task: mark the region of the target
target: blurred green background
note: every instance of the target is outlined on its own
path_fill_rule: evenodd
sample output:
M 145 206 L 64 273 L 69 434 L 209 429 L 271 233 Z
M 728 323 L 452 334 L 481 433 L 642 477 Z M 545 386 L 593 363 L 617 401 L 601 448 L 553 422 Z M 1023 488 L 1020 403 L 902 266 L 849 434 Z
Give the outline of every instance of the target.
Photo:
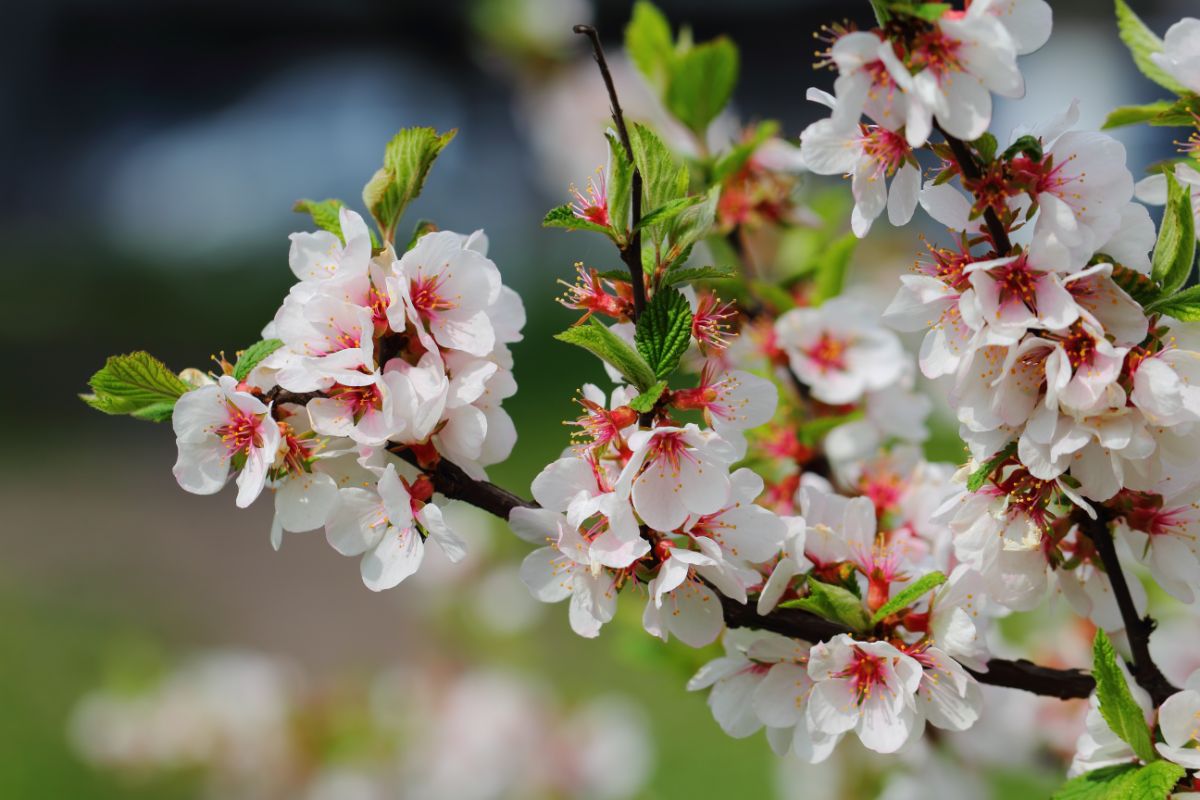
M 712 654 L 662 646 L 640 632 L 638 602 L 624 601 L 621 621 L 590 642 L 569 634 L 565 607 L 543 607 L 530 627 L 506 633 L 480 621 L 480 578 L 491 564 L 515 564 L 526 548 L 496 526 L 481 541 L 487 556 L 456 580 L 411 582 L 380 596 L 363 589 L 353 560 L 337 557 L 318 534 L 290 536 L 278 554 L 268 546 L 269 504 L 238 512 L 227 494 L 205 499 L 181 492 L 170 474 L 175 444 L 168 428 L 92 413 L 74 398 L 106 355 L 147 348 L 178 370 L 252 343 L 290 284 L 286 234 L 306 225 L 289 207 L 297 197 L 340 197 L 354 204 L 388 137 L 400 126 L 422 124 L 460 130 L 408 217 L 463 231 L 485 226 L 506 281 L 523 295 L 529 315 L 524 341 L 514 348 L 520 393 L 506 404 L 521 435 L 512 459 L 490 471 L 496 482 L 520 491 L 564 447 L 573 391 L 585 380 L 604 381 L 597 365 L 549 338 L 573 318 L 552 301 L 575 260 L 603 269 L 616 268 L 614 254 L 589 237 L 541 229 L 540 216 L 604 161 L 605 97 L 588 55 L 568 33 L 571 22 L 593 20 L 616 52 L 630 4 L 515 0 L 437 4 L 393 3 L 76 2 L 53 0 L 12 9 L 0 85 L 0 148 L 5 188 L 0 337 L 21 368 L 4 394 L 6 432 L 0 496 L 4 519 L 0 543 L 0 798 L 194 797 L 199 784 L 195 775 L 121 776 L 87 766 L 72 752 L 66 730 L 71 707 L 91 688 L 152 675 L 193 651 L 242 647 L 285 658 L 319 680 L 344 681 L 408 660 L 505 666 L 545 682 L 568 704 L 615 690 L 647 709 L 657 755 L 646 798 L 770 796 L 777 786 L 776 764 L 761 736 L 734 742 L 718 730 L 701 696 L 684 691 L 685 679 Z M 691 22 L 700 38 L 728 32 L 742 48 L 743 75 L 734 105 L 742 119 L 778 118 L 793 138 L 818 112 L 802 100 L 807 85 L 829 86 L 831 75 L 812 75 L 812 30 L 849 13 L 845 3 L 754 0 L 736 3 L 662 2 L 673 22 Z M 1060 33 L 1045 50 L 1023 61 L 1030 96 L 998 108 L 995 130 L 1058 111 L 1072 95 L 1083 100 L 1084 123 L 1096 124 L 1113 105 L 1156 100 L 1156 90 L 1135 74 L 1117 40 L 1107 4 L 1054 2 Z M 850 279 L 873 282 L 881 305 L 917 246 L 914 229 L 896 234 L 880 223 Z M 1135 173 L 1170 151 L 1170 132 L 1122 133 Z M 617 82 L 633 116 L 655 118 L 646 92 L 618 53 Z M 1163 0 L 1134 5 L 1161 32 L 1191 5 Z M 1000 794 L 1037 796 L 1028 782 L 1008 777 Z

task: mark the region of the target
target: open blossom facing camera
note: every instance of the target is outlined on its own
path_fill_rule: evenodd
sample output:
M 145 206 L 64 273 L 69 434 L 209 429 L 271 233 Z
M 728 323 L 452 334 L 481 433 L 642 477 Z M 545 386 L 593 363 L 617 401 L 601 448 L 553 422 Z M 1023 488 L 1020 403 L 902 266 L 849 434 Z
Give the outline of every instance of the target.
M 1025 92 L 1019 60 L 1048 41 L 1052 13 L 1046 0 L 972 0 L 960 3 L 872 2 L 874 28 L 825 27 L 819 66 L 833 68 L 832 91 L 807 91 L 829 114 L 796 134 L 773 122 L 726 126 L 740 60 L 730 40 L 697 41 L 641 0 L 627 31 L 626 51 L 669 122 L 668 134 L 628 121 L 596 32 L 585 25 L 613 112 L 605 168 L 544 216 L 543 224 L 601 238 L 614 249 L 575 270 L 559 302 L 575 319 L 529 367 L 542 373 L 524 418 L 557 425 L 555 369 L 585 353 L 601 362 L 578 393 L 561 454 L 537 473 L 529 500 L 487 481 L 487 467 L 509 457 L 518 435 L 504 402 L 516 393 L 514 351 L 527 317 L 479 231 L 465 236 L 425 223 L 398 239 L 399 220 L 451 135 L 414 127 L 398 134 L 363 193 L 370 223 L 338 201 L 300 201 L 321 230 L 292 235 L 288 262 L 296 281 L 258 341 L 210 373 L 174 373 L 142 352 L 109 360 L 83 399 L 102 411 L 173 423 L 179 454 L 174 473 L 184 490 L 209 495 L 235 480 L 240 508 L 271 490 L 276 514 L 270 538 L 322 528 L 335 551 L 358 558 L 365 586 L 387 590 L 418 571 L 430 542 L 456 563 L 466 550 L 442 509 L 453 499 L 490 511 L 530 546 L 518 576 L 537 601 L 567 604 L 567 623 L 578 636 L 610 642 L 631 626 L 663 641 L 701 649 L 722 638 L 725 653 L 697 671 L 687 688 L 706 691 L 716 725 L 735 738 L 762 731 L 773 751 L 856 774 L 863 752 L 838 746 L 851 732 L 873 754 L 899 754 L 913 780 L 886 780 L 883 798 L 910 797 L 926 765 L 940 775 L 960 739 L 926 735 L 933 728 L 986 738 L 995 709 L 980 684 L 1078 702 L 1028 724 L 1030 745 L 1065 757 L 1078 737 L 1070 782 L 1057 797 L 1179 798 L 1200 787 L 1200 690 L 1194 677 L 1181 691 L 1154 661 L 1150 638 L 1168 601 L 1194 605 L 1200 580 L 1200 388 L 1200 291 L 1192 285 L 1200 216 L 1200 21 L 1183 19 L 1160 39 L 1123 0 L 1115 0 L 1119 32 L 1140 71 L 1172 97 L 1114 111 L 1105 127 L 1139 123 L 1190 128 L 1177 156 L 1136 184 L 1123 144 L 1106 133 L 1079 129 L 1080 104 L 1002 136 L 990 131 L 994 99 Z M 893 227 L 909 224 L 919 204 L 938 226 L 882 315 L 845 285 L 857 245 L 885 210 Z M 943 392 L 960 441 L 951 442 L 926 390 Z M 914 358 L 891 328 L 922 335 Z M 819 176 L 850 177 L 846 201 Z M 953 775 L 959 794 L 983 796 L 978 783 Z M 447 747 L 479 732 L 446 727 Z M 932 452 L 961 453 L 962 465 L 929 460 Z M 1093 639 L 1091 671 L 1074 643 Z M 1135 199 L 1165 206 L 1159 224 Z M 991 618 L 1031 612 L 993 630 Z

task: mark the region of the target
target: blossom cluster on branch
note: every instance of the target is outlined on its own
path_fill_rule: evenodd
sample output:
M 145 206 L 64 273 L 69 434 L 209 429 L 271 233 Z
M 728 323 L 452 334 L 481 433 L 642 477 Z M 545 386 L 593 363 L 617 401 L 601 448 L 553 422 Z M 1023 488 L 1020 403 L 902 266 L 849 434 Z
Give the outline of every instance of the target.
M 302 202 L 323 231 L 293 235 L 290 264 L 298 280 L 259 342 L 214 376 L 173 373 L 143 354 L 111 360 L 85 399 L 100 410 L 173 421 L 180 447 L 175 476 L 188 491 L 214 493 L 235 475 L 242 507 L 268 486 L 276 493 L 275 545 L 283 532 L 323 528 L 336 551 L 362 557 L 362 578 L 371 589 L 390 588 L 417 569 L 427 538 L 455 557 L 463 547 L 440 515 L 437 493 L 495 512 L 532 545 L 520 575 L 539 601 L 567 601 L 571 629 L 592 638 L 616 617 L 620 595 L 637 599 L 646 632 L 699 648 L 722 638 L 725 652 L 693 677 L 724 731 L 739 738 L 764 728 L 774 750 L 821 762 L 848 732 L 879 754 L 901 751 L 929 726 L 963 732 L 980 719 L 983 682 L 1064 698 L 1093 695 L 1094 713 L 1063 797 L 1165 797 L 1195 769 L 1197 688 L 1176 689 L 1151 659 L 1142 569 L 1174 599 L 1192 604 L 1200 577 L 1200 480 L 1193 463 L 1200 441 L 1199 289 L 1191 286 L 1196 249 L 1196 133 L 1170 168 L 1136 183 L 1121 144 L 1105 133 L 1077 130 L 1078 106 L 1002 137 L 990 132 L 993 96 L 1020 97 L 1025 87 L 1018 60 L 1048 41 L 1052 13 L 1046 0 L 972 0 L 965 5 L 874 0 L 875 28 L 828 27 L 821 65 L 837 71 L 832 92 L 808 91 L 830 113 L 789 143 L 772 122 L 744 126 L 727 142 L 709 135 L 735 88 L 739 53 L 726 38 L 697 43 L 646 1 L 636 4 L 625 49 L 678 129 L 671 135 L 626 118 L 596 30 L 576 26 L 589 39 L 612 105 L 607 166 L 545 217 L 545 226 L 606 236 L 620 270 L 579 265 L 560 302 L 580 315 L 557 339 L 600 358 L 613 387 L 581 386 L 573 444 L 534 479 L 530 502 L 487 483 L 484 468 L 508 456 L 517 435 L 500 402 L 516 391 L 508 345 L 519 339 L 525 311 L 487 256 L 487 239 L 418 227 L 403 254 L 394 244 L 397 221 L 449 137 L 424 128 L 401 131 L 363 195 L 381 237 L 338 201 Z M 1161 40 L 1118 0 L 1118 27 L 1139 68 L 1175 99 L 1114 110 L 1107 123 L 1200 126 L 1200 21 L 1182 20 Z M 1097 629 L 1092 675 L 991 657 L 991 620 L 1042 605 L 1051 586 Z M 845 284 L 855 246 L 885 211 L 892 225 L 906 225 L 920 207 L 946 230 L 917 261 L 882 316 Z M 964 467 L 927 461 L 922 452 L 932 403 L 918 392 L 918 375 L 943 382 L 970 459 Z M 849 177 L 853 206 L 832 204 L 800 183 L 803 172 Z M 915 360 L 892 329 L 925 332 Z M 1166 206 L 1159 226 L 1135 197 Z

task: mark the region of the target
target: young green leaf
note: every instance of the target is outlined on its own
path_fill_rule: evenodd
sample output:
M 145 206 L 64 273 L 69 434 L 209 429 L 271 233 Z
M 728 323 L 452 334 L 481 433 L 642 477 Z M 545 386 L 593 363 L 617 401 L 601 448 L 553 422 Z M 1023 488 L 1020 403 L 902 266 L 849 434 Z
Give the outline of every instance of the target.
M 1117 661 L 1117 654 L 1103 629 L 1097 631 L 1093 647 L 1093 665 L 1092 672 L 1096 682 L 1096 690 L 1100 713 L 1111 730 L 1131 747 L 1136 755 L 1144 761 L 1149 762 L 1158 759 L 1142 710 L 1135 701 Z
M 828 245 L 818 264 L 813 290 L 813 302 L 816 306 L 831 298 L 841 294 L 850 260 L 858 241 L 851 232 L 835 240 Z
M 636 66 L 650 84 L 661 92 L 665 88 L 675 57 L 675 48 L 668 19 L 653 4 L 644 0 L 639 0 L 634 6 L 631 19 L 625 30 L 625 48 Z
M 1115 283 L 1141 305 L 1147 306 L 1159 297 L 1159 289 L 1157 285 L 1148 275 L 1115 262 L 1113 266 L 1112 278 Z M 1116 262 L 1116 260 L 1104 255 L 1103 260 Z
M 1015 453 L 1017 448 L 1017 442 L 1011 442 L 981 465 L 968 477 L 967 484 L 968 491 L 975 492 L 982 488 L 995 470 L 1000 464 Z
M 892 5 L 892 10 L 897 13 L 931 22 L 939 20 L 951 7 L 949 3 L 933 2 L 920 2 L 916 3 L 897 3 Z
M 633 170 L 633 165 L 617 135 L 612 131 L 606 131 L 606 138 L 609 144 L 610 154 L 606 188 L 610 221 L 615 232 L 623 240 L 628 232 L 631 203 L 631 185 Z
M 730 279 L 736 277 L 736 272 L 730 267 L 706 266 L 702 267 L 683 267 L 670 270 L 663 276 L 663 285 L 675 285 L 700 280 L 721 280 Z
M 705 199 L 704 195 L 696 195 L 673 200 L 644 214 L 639 223 L 639 229 L 655 225 L 664 224 L 674 219 L 687 209 Z
M 1020 137 L 1007 148 L 1002 155 L 1003 159 L 1008 160 L 1020 153 L 1024 154 L 1034 161 L 1040 161 L 1043 156 L 1043 152 L 1040 140 L 1032 135 L 1026 135 Z
M 611 236 L 611 229 L 577 216 L 568 203 L 549 210 L 541 222 L 544 227 L 556 227 L 571 230 L 584 230 L 596 232 Z
M 645 413 L 650 412 L 663 394 L 667 387 L 667 382 L 660 380 L 648 389 L 635 397 L 628 404 L 628 406 L 639 413 Z
M 1084 773 L 1068 781 L 1054 793 L 1051 800 L 1118 800 L 1127 796 L 1122 793 L 1127 780 L 1140 769 L 1135 762 L 1108 766 Z
M 1124 0 L 1115 0 L 1116 13 L 1120 38 L 1131 52 L 1136 66 L 1145 76 L 1162 87 L 1177 94 L 1182 94 L 1186 91 L 1178 82 L 1152 60 L 1149 56 L 1163 51 L 1163 42 L 1132 10 Z
M 1177 783 L 1185 777 L 1185 769 L 1177 764 L 1160 759 L 1148 764 L 1129 774 L 1122 780 L 1124 793 L 1123 797 L 1129 800 L 1167 800 Z
M 874 613 L 871 620 L 871 624 L 877 624 L 888 616 L 908 607 L 925 594 L 944 583 L 947 579 L 943 573 L 937 571 L 927 574 L 903 589 L 894 597 L 889 600 Z
M 367 183 L 363 191 L 363 199 L 386 241 L 393 242 L 397 222 L 408 204 L 419 195 L 429 170 L 440 153 L 456 134 L 456 129 L 440 134 L 430 127 L 415 127 L 401 130 L 388 144 L 385 150 L 384 164 Z
M 309 199 L 301 199 L 294 204 L 293 211 L 301 213 L 308 213 L 316 225 L 323 230 L 333 233 L 344 241 L 344 236 L 341 229 L 339 211 L 345 205 L 341 200 L 333 199 L 328 199 L 321 201 L 317 201 Z
M 811 593 L 806 597 L 781 603 L 780 607 L 791 608 L 799 608 L 816 614 L 832 621 L 839 622 L 858 632 L 867 631 L 871 626 L 870 618 L 862 604 L 861 599 L 843 587 L 820 582 L 810 578 L 807 583 Z
M 772 120 L 768 120 L 758 124 L 753 134 L 718 157 L 712 168 L 712 181 L 718 183 L 739 170 L 745 165 L 762 144 L 777 134 L 779 130 L 779 122 Z
M 438 230 L 437 224 L 430 220 L 420 219 L 415 225 L 404 252 L 412 249 L 423 236 L 427 234 Z
M 998 146 L 997 138 L 992 133 L 985 133 L 972 142 L 972 146 L 984 162 L 989 163 L 994 160 Z
M 637 349 L 659 379 L 664 378 L 672 373 L 690 343 L 693 315 L 686 297 L 677 289 L 670 287 L 661 287 L 646 306 L 638 320 L 635 333 L 635 341 Z
M 1172 171 L 1167 171 L 1168 198 L 1153 255 L 1151 277 L 1162 286 L 1162 297 L 1169 297 L 1186 284 L 1192 272 L 1196 247 L 1195 228 L 1190 191 L 1179 183 Z
M 642 124 L 634 123 L 629 131 L 636 166 L 642 177 L 644 198 L 642 208 L 655 209 L 687 194 L 688 180 L 688 168 L 679 164 L 670 150 L 652 130 Z M 663 231 L 657 225 L 649 230 L 651 240 L 658 241 L 662 239 Z
M 94 393 L 80 396 L 90 406 L 107 414 L 128 415 L 152 421 L 164 421 L 170 418 L 175 401 L 192 387 L 187 384 L 161 362 L 142 350 L 131 354 L 110 357 L 103 368 L 94 374 L 88 382 Z
M 643 392 L 650 388 L 656 381 L 655 373 L 636 350 L 596 319 L 592 318 L 588 324 L 576 326 L 558 334 L 553 338 L 584 348 L 612 366 L 633 385 Z
M 698 242 L 708 236 L 712 231 L 720 196 L 721 186 L 714 185 L 703 195 L 697 196 L 697 201 L 685 209 L 671 224 L 669 234 L 670 247 L 667 257 L 668 262 L 683 263 L 687 258 L 683 255 Z
M 1184 322 L 1193 322 L 1200 321 L 1200 286 L 1194 286 L 1170 296 L 1162 298 L 1153 302 L 1146 306 L 1146 310 L 1162 314 Z
M 709 125 L 729 102 L 736 84 L 739 70 L 739 55 L 736 46 L 724 36 L 699 45 L 685 52 L 671 65 L 665 100 L 668 110 L 697 135 L 703 136 Z
M 283 346 L 283 342 L 278 339 L 265 339 L 255 343 L 239 353 L 238 360 L 234 366 L 233 373 L 234 378 L 239 381 L 245 380 L 252 370 L 264 359 Z
M 1149 104 L 1118 107 L 1109 113 L 1104 122 L 1102 128 L 1107 129 L 1151 121 L 1171 111 L 1172 103 L 1165 101 L 1159 101 Z

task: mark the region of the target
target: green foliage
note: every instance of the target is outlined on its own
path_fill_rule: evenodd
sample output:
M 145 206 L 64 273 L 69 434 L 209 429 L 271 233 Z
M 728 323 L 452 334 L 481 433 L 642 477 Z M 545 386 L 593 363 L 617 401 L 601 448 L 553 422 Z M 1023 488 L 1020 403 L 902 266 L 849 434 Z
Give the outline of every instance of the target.
M 996 137 L 990 133 L 985 133 L 974 141 L 972 145 L 976 152 L 984 161 L 989 163 L 994 160 L 998 147 L 998 143 Z
M 627 232 L 630 217 L 632 176 L 634 167 L 619 138 L 615 133 L 608 131 L 606 135 L 610 151 L 610 158 L 606 189 L 608 200 L 610 221 L 619 239 L 623 241 Z
M 694 203 L 690 204 L 674 221 L 669 232 L 670 249 L 665 260 L 669 263 L 683 262 L 693 246 L 712 232 L 721 190 L 720 186 L 713 185 L 705 195 L 697 196 Z
M 687 167 L 678 163 L 671 151 L 656 133 L 644 125 L 635 122 L 629 130 L 635 165 L 641 175 L 643 186 L 643 208 L 653 210 L 687 195 L 689 177 Z M 662 225 L 649 225 L 645 229 L 651 241 L 661 241 L 666 232 Z
M 1150 732 L 1140 708 L 1131 693 L 1117 661 L 1117 654 L 1103 629 L 1097 631 L 1093 647 L 1093 673 L 1096 683 L 1096 691 L 1100 712 L 1110 729 L 1131 747 L 1139 758 L 1147 762 L 1157 759 Z
M 344 242 L 344 236 L 341 229 L 339 211 L 345 205 L 341 200 L 333 199 L 328 199 L 321 201 L 317 201 L 309 199 L 301 199 L 294 204 L 293 211 L 301 213 L 308 213 L 319 228 L 335 234 Z
M 841 294 L 850 260 L 858 241 L 853 234 L 849 233 L 831 242 L 822 256 L 818 265 L 813 287 L 812 300 L 815 306 Z
M 871 618 L 872 624 L 877 624 L 886 617 L 908 607 L 925 594 L 944 583 L 947 579 L 945 575 L 937 570 L 923 576 L 902 590 L 877 610 Z
M 714 163 L 712 169 L 712 181 L 720 182 L 743 167 L 758 148 L 765 142 L 776 135 L 780 128 L 779 123 L 773 120 L 767 120 L 757 125 L 753 133 L 740 143 L 730 148 L 719 156 Z
M 266 339 L 258 341 L 239 353 L 238 360 L 234 366 L 233 373 L 234 378 L 239 381 L 245 380 L 252 370 L 264 359 L 284 345 L 280 339 Z
M 702 200 L 703 196 L 698 195 L 679 198 L 668 202 L 644 214 L 639 222 L 638 229 L 667 223 L 674 219 L 691 206 L 695 205 Z
M 739 67 L 739 55 L 736 46 L 724 36 L 701 44 L 681 54 L 672 66 L 672 76 L 666 91 L 665 102 L 669 111 L 699 136 L 703 136 L 709 125 L 729 102 L 737 82 Z
M 1159 289 L 1152 279 L 1143 273 L 1115 262 L 1113 266 L 1112 278 L 1115 283 L 1135 300 L 1145 307 L 1159 296 Z
M 1185 776 L 1185 769 L 1162 759 L 1143 766 L 1132 763 L 1114 765 L 1087 772 L 1067 782 L 1053 796 L 1052 800 L 1167 800 L 1177 782 Z
M 453 129 L 441 135 L 428 126 L 402 129 L 386 146 L 383 165 L 366 184 L 363 191 L 364 203 L 375 220 L 385 240 L 389 242 L 394 240 L 396 226 L 407 205 L 419 195 L 427 175 L 438 155 L 458 132 Z
M 665 274 L 662 280 L 663 285 L 675 285 L 700 280 L 724 280 L 736 277 L 736 271 L 728 267 L 705 266 L 701 267 L 683 267 L 672 269 Z
M 543 217 L 542 226 L 547 227 L 556 227 L 571 230 L 585 230 L 610 235 L 610 229 L 575 215 L 570 204 L 563 204 L 552 209 Z
M 970 475 L 967 481 L 968 491 L 975 492 L 981 489 L 998 466 L 1017 451 L 1017 442 L 1011 442 L 985 462 Z
M 1170 101 L 1159 101 L 1149 104 L 1118 107 L 1108 114 L 1102 127 L 1108 129 L 1127 125 L 1153 121 L 1170 112 L 1173 105 Z
M 809 596 L 781 603 L 780 607 L 801 609 L 845 625 L 855 631 L 864 632 L 870 628 L 871 621 L 859 597 L 843 587 L 820 582 L 810 578 L 807 582 L 810 592 Z
M 893 13 L 916 18 L 929 22 L 938 21 L 951 7 L 950 3 L 932 2 L 916 2 L 912 3 L 899 2 L 891 4 L 890 9 Z
M 1011 159 L 1019 153 L 1023 153 L 1031 159 L 1035 161 L 1039 161 L 1043 158 L 1043 153 L 1040 140 L 1036 137 L 1031 135 L 1025 135 L 1020 137 L 1007 148 L 1001 156 L 1006 160 Z
M 89 406 L 108 414 L 133 416 L 139 419 L 158 422 L 170 419 L 176 400 L 191 388 L 160 361 L 143 351 L 109 357 L 104 367 L 93 375 L 88 382 L 94 393 L 80 396 Z
M 831 431 L 835 428 L 850 422 L 856 421 L 864 417 L 864 411 L 860 408 L 845 414 L 819 417 L 806 420 L 797 427 L 797 434 L 801 442 L 807 446 L 816 446 Z
M 632 399 L 628 404 L 633 410 L 639 413 L 646 413 L 652 410 L 659 399 L 667 388 L 667 382 L 661 379 L 648 389 Z
M 421 219 L 415 225 L 407 245 L 404 252 L 411 250 L 424 235 L 438 230 L 436 223 L 429 220 Z
M 1153 255 L 1151 277 L 1162 286 L 1162 297 L 1169 297 L 1186 284 L 1192 272 L 1196 247 L 1195 228 L 1190 191 L 1182 186 L 1172 172 L 1168 170 L 1166 177 L 1168 188 L 1168 198 Z
M 1186 91 L 1178 82 L 1150 58 L 1151 54 L 1163 52 L 1163 42 L 1130 8 L 1124 0 L 1114 0 L 1120 38 L 1131 52 L 1136 66 L 1145 76 L 1162 87 L 1177 94 L 1182 94 Z
M 638 352 L 608 328 L 593 317 L 589 323 L 573 327 L 556 335 L 555 339 L 584 348 L 615 368 L 624 378 L 643 392 L 650 388 L 656 381 L 655 373 Z
M 659 379 L 666 377 L 673 372 L 690 343 L 693 315 L 688 301 L 680 291 L 672 287 L 662 287 L 653 297 L 643 311 L 637 322 L 635 340 L 637 349 Z
M 1151 303 L 1146 307 L 1148 311 L 1164 314 L 1177 320 L 1185 322 L 1193 322 L 1200 321 L 1200 286 L 1193 286 L 1169 297 L 1162 298 Z
M 634 63 L 650 84 L 661 92 L 665 90 L 673 70 L 675 51 L 670 25 L 666 17 L 650 2 L 639 0 L 634 6 L 631 20 L 625 29 L 625 47 Z

